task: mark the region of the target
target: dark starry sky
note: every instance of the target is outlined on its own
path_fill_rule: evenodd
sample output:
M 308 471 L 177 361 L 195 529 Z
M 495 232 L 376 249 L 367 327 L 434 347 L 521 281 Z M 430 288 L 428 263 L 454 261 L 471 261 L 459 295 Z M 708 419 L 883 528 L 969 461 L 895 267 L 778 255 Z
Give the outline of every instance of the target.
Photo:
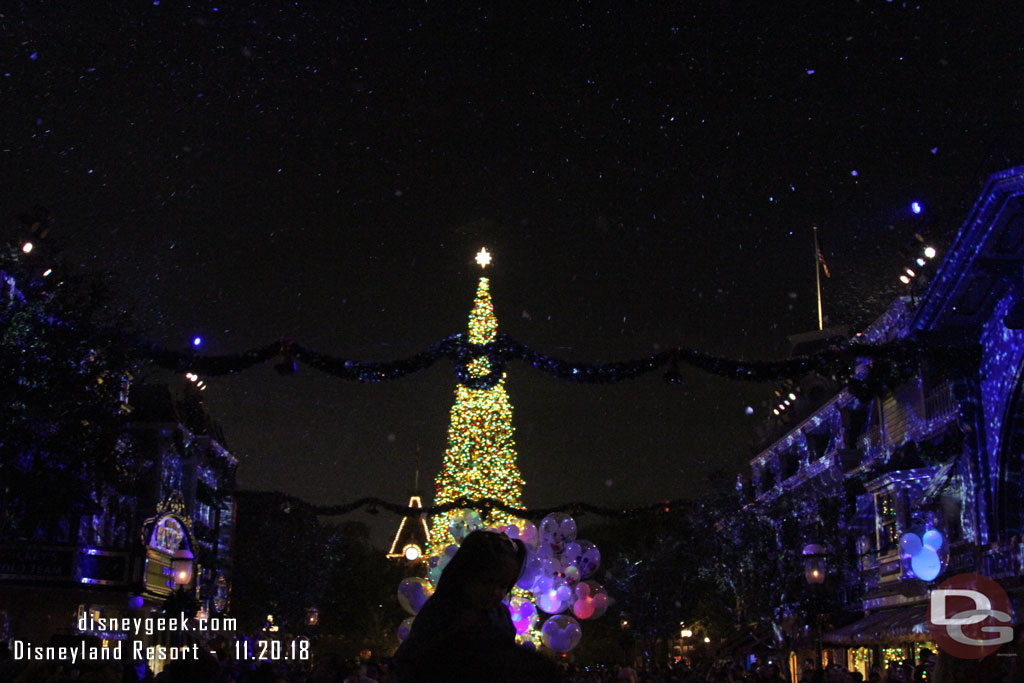
M 286 335 L 326 353 L 368 360 L 397 360 L 465 328 L 478 273 L 472 255 L 485 244 L 495 256 L 491 287 L 502 331 L 552 355 L 593 362 L 631 359 L 677 344 L 735 357 L 770 359 L 786 354 L 785 336 L 816 327 L 811 225 L 818 225 L 832 276 L 825 284 L 825 309 L 832 323 L 861 324 L 877 314 L 907 258 L 900 251 L 917 231 L 942 248 L 950 242 L 988 173 L 1021 161 L 1021 21 L 994 4 L 921 2 L 507 3 L 475 7 L 463 3 L 281 2 L 149 2 L 10 2 L 1 8 L 0 206 L 6 223 L 37 204 L 49 209 L 59 241 L 73 261 L 119 273 L 147 338 L 180 349 L 202 334 L 206 353 L 234 353 Z M 575 500 L 630 505 L 698 494 L 710 468 L 738 472 L 751 455 L 750 441 L 772 387 L 737 383 L 685 370 L 681 387 L 654 376 L 612 386 L 566 385 L 514 362 L 508 379 L 528 506 L 539 507 Z M 404 501 L 419 448 L 424 479 L 432 482 L 444 450 L 455 379 L 445 364 L 408 379 L 379 385 L 352 384 L 307 370 L 283 379 L 267 367 L 209 381 L 206 400 L 242 461 L 239 479 L 245 488 L 278 488 L 317 503 L 342 503 L 367 494 Z M 918 217 L 908 209 L 913 199 L 926 207 Z

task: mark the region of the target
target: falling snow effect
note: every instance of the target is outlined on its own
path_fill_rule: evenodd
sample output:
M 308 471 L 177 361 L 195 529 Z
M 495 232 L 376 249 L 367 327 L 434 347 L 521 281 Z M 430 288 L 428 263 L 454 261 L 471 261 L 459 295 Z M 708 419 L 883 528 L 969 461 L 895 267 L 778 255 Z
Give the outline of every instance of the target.
M 918 231 L 944 247 L 971 204 L 980 178 L 1022 159 L 1019 134 L 999 126 L 1020 118 L 1009 83 L 1024 66 L 1010 22 L 948 15 L 933 7 L 821 3 L 798 17 L 753 4 L 742 21 L 718 9 L 659 2 L 602 9 L 550 6 L 537 15 L 516 9 L 282 4 L 193 5 L 155 1 L 126 8 L 67 3 L 56 9 L 29 5 L 4 17 L 9 58 L 3 68 L 2 205 L 13 215 L 39 203 L 56 216 L 56 236 L 75 261 L 114 271 L 122 278 L 143 330 L 156 341 L 184 347 L 200 329 L 205 353 L 230 352 L 270 338 L 294 337 L 339 353 L 384 360 L 398 358 L 458 328 L 462 313 L 454 296 L 473 275 L 471 256 L 485 242 L 497 253 L 496 278 L 507 298 L 509 332 L 548 352 L 598 360 L 645 353 L 656 345 L 684 344 L 726 355 L 773 359 L 787 353 L 786 335 L 816 328 L 813 224 L 832 275 L 821 285 L 825 319 L 857 329 L 887 307 L 906 261 L 899 249 Z M 434 375 L 389 395 L 255 375 L 215 382 L 206 394 L 232 445 L 248 455 L 239 476 L 246 487 L 282 487 L 321 501 L 370 494 L 403 498 L 418 445 L 425 476 L 432 476 L 443 450 L 445 380 Z M 566 472 L 579 472 L 577 498 L 670 499 L 701 483 L 708 465 L 678 471 L 681 443 L 701 443 L 704 462 L 739 467 L 747 455 L 742 442 L 726 443 L 719 435 L 747 430 L 746 406 L 760 407 L 765 389 L 701 384 L 676 392 L 639 386 L 581 397 L 523 379 L 508 388 L 522 414 L 536 417 L 520 434 L 523 471 L 535 506 L 563 500 Z M 624 455 L 640 450 L 649 464 L 642 482 L 617 474 Z M 372 469 L 363 466 L 383 434 L 397 435 Z M 530 461 L 541 453 L 561 453 L 557 462 Z

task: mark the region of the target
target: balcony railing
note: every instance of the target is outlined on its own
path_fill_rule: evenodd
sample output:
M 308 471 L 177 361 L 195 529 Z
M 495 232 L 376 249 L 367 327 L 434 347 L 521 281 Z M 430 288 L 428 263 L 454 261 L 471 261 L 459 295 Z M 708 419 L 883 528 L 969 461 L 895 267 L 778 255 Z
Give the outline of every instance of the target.
M 951 381 L 947 381 L 932 388 L 925 396 L 924 404 L 926 421 L 930 423 L 937 420 L 943 421 L 954 416 L 957 410 L 957 404 L 953 395 L 953 386 Z
M 881 443 L 881 429 L 877 424 L 862 434 L 861 434 L 858 440 L 858 445 L 863 453 L 868 454 L 875 450 Z

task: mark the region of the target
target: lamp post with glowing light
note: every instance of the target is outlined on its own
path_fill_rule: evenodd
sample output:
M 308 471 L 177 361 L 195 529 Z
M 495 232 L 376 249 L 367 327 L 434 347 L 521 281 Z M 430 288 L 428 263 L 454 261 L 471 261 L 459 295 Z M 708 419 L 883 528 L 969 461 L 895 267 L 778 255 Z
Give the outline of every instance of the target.
M 162 606 L 163 613 L 173 617 L 183 615 L 188 619 L 193 618 L 198 610 L 199 605 L 194 596 L 187 591 L 186 587 L 192 582 L 194 567 L 194 556 L 187 548 L 181 547 L 171 556 L 170 568 L 173 582 L 177 587 L 165 600 Z M 177 645 L 180 650 L 182 646 L 182 634 L 183 628 L 177 628 Z
M 181 548 L 174 553 L 171 562 L 171 568 L 174 579 L 174 583 L 181 589 L 191 581 L 194 563 L 194 556 L 190 551 L 184 548 Z
M 199 606 L 195 598 L 186 588 L 192 582 L 194 567 L 194 556 L 187 548 L 180 548 L 173 555 L 171 559 L 171 572 L 173 581 L 177 588 L 167 598 L 163 604 L 163 612 L 174 616 L 184 613 L 188 619 L 193 618 L 198 610 Z
M 827 574 L 827 566 L 826 562 L 827 550 L 820 544 L 812 543 L 805 546 L 801 552 L 804 559 L 804 570 L 805 578 L 813 591 L 821 590 L 814 588 L 823 584 Z M 821 671 L 823 667 L 822 626 L 822 616 L 819 610 L 815 609 L 816 641 L 816 668 Z

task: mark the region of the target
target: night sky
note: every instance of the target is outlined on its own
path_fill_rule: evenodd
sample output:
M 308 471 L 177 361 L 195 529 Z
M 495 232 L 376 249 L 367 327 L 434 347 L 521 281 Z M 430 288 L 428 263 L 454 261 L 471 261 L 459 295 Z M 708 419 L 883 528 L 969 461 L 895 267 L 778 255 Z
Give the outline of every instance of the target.
M 204 354 L 236 353 L 286 336 L 321 352 L 365 360 L 397 361 L 465 328 L 480 270 L 472 256 L 487 245 L 499 330 L 547 354 L 590 363 L 634 359 L 676 344 L 730 357 L 773 360 L 787 354 L 786 335 L 817 328 L 811 225 L 817 225 L 831 275 L 823 289 L 830 323 L 861 325 L 881 312 L 908 257 L 901 251 L 917 232 L 941 249 L 948 245 L 990 172 L 1024 161 L 1020 101 L 1024 56 L 1019 19 L 976 2 L 938 11 L 925 2 L 509 3 L 471 8 L 463 3 L 149 2 L 11 2 L 0 9 L 0 206 L 5 226 L 37 205 L 47 208 L 69 261 L 118 273 L 145 338 L 181 350 L 201 334 Z M 608 387 L 566 384 L 513 361 L 507 378 L 528 507 L 576 501 L 619 505 L 698 495 L 712 468 L 738 473 L 752 455 L 751 440 L 773 386 L 738 383 L 685 369 L 682 385 L 668 385 L 656 374 Z M 283 490 L 318 504 L 344 503 L 365 495 L 405 502 L 418 453 L 428 491 L 441 462 L 456 380 L 445 361 L 413 378 L 370 386 L 335 379 L 303 366 L 295 377 L 280 377 L 268 366 L 209 380 L 205 399 L 239 459 L 243 488 Z M 381 545 L 398 520 L 381 514 L 372 524 Z

